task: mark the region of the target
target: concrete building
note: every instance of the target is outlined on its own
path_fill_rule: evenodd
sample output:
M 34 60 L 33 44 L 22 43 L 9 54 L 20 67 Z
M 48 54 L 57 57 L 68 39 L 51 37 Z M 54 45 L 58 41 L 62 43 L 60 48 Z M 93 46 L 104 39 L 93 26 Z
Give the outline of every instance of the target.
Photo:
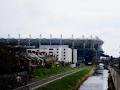
M 28 54 L 29 53 L 33 53 L 42 57 L 49 56 L 53 56 L 57 58 L 59 60 L 57 61 L 71 62 L 72 62 L 72 49 L 68 47 L 70 46 L 67 45 L 41 45 L 40 48 L 32 49 L 27 49 Z M 73 52 L 73 62 L 76 63 L 77 61 L 77 49 L 74 49 Z

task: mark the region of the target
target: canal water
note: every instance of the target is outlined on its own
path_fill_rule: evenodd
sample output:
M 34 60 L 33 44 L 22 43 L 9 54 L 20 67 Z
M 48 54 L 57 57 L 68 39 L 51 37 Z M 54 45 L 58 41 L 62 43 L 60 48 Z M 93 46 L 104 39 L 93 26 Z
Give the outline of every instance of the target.
M 102 70 L 102 73 L 100 74 L 95 74 L 87 79 L 83 84 L 78 90 L 107 90 L 108 88 L 108 79 L 109 73 L 108 75 L 108 70 Z

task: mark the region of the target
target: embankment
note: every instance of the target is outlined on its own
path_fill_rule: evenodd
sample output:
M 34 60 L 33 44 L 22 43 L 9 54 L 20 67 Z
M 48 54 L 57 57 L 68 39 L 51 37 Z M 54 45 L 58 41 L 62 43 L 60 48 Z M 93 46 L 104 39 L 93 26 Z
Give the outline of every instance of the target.
M 77 90 L 84 81 L 90 76 L 94 73 L 95 69 L 95 67 L 84 67 L 78 72 L 73 74 L 58 80 L 48 84 L 37 89 L 38 90 Z

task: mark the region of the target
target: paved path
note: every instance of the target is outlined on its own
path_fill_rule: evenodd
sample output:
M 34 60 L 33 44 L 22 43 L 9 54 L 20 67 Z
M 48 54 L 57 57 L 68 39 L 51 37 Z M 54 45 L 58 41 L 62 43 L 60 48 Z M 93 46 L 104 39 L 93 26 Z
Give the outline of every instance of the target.
M 32 83 L 26 85 L 18 88 L 13 90 L 34 90 L 42 86 L 54 81 L 60 79 L 64 77 L 72 74 L 77 72 L 81 70 L 82 69 L 75 69 L 77 70 L 72 70 L 64 73 L 58 74 L 54 76 L 48 77 L 47 79 L 43 79 Z

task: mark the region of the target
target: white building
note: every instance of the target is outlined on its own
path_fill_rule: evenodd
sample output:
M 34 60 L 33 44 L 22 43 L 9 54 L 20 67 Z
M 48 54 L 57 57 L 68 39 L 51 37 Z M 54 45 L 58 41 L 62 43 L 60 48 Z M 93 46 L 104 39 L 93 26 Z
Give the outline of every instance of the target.
M 73 52 L 73 61 L 76 65 L 77 61 L 77 49 L 74 49 Z
M 72 62 L 72 49 L 68 47 L 70 46 L 67 45 L 41 45 L 40 48 L 34 49 L 27 49 L 28 54 L 29 53 L 33 53 L 37 55 L 46 56 L 48 55 L 56 57 L 58 60 L 58 61 L 71 62 Z M 77 51 L 75 48 L 73 51 L 73 62 L 76 63 L 77 61 Z

